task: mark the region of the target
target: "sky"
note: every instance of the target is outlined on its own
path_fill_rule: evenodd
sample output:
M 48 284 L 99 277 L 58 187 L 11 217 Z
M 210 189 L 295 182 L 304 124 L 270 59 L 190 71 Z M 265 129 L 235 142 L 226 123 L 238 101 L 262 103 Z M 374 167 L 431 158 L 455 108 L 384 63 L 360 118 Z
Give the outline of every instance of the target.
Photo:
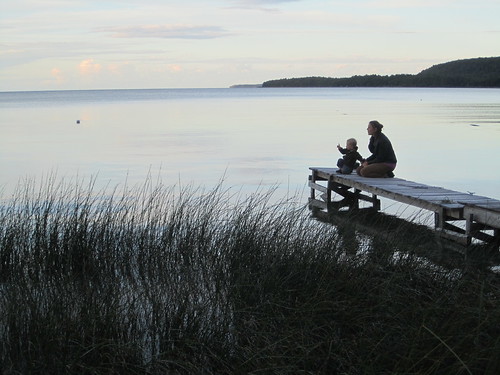
M 386 75 L 399 74 L 415 74 L 436 64 L 468 58 L 500 56 L 500 0 L 214 0 L 2 0 L 0 7 L 0 91 L 153 88 L 217 88 L 240 84 L 257 84 L 273 79 L 314 76 L 333 77 L 372 74 Z

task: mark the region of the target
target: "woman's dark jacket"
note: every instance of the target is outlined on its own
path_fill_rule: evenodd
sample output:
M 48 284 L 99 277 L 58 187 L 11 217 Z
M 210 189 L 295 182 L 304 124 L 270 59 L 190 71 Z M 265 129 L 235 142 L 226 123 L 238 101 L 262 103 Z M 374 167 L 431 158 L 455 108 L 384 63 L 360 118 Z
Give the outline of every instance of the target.
M 385 163 L 396 164 L 397 160 L 391 143 L 389 139 L 382 133 L 380 133 L 376 136 L 371 136 L 369 143 L 368 148 L 372 155 L 365 160 L 370 164 L 375 163 Z

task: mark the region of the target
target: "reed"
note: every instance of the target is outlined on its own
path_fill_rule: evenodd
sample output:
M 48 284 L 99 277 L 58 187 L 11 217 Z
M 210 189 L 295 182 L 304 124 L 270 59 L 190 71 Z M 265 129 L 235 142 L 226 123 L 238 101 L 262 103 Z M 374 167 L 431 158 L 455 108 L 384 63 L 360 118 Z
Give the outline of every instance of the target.
M 356 248 L 347 245 L 354 238 L 339 227 L 312 220 L 304 205 L 291 199 L 276 199 L 274 189 L 244 196 L 218 185 L 213 189 L 168 187 L 148 182 L 140 187 L 98 191 L 93 180 L 88 183 L 67 183 L 51 178 L 37 186 L 33 181 L 19 187 L 15 195 L 0 206 L 0 362 L 3 374 L 231 374 L 235 373 L 266 374 L 330 373 L 357 374 L 402 373 L 409 374 L 496 374 L 500 364 L 500 282 L 497 274 L 474 268 L 446 268 L 434 265 L 408 249 L 402 250 L 387 237 L 356 235 Z

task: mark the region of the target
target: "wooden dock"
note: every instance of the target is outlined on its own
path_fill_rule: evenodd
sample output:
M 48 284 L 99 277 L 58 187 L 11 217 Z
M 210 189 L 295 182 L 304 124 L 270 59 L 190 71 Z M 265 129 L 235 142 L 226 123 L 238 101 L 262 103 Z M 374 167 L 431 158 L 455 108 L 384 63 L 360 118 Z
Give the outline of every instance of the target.
M 329 212 L 345 209 L 360 209 L 360 201 L 369 202 L 368 209 L 381 210 L 379 196 L 433 212 L 435 229 L 439 235 L 469 246 L 474 239 L 497 246 L 500 244 L 500 200 L 451 190 L 440 187 L 431 186 L 398 178 L 365 178 L 353 173 L 348 175 L 335 173 L 338 168 L 316 167 L 310 167 L 309 186 L 311 190 L 309 201 L 309 208 L 314 209 L 325 210 Z

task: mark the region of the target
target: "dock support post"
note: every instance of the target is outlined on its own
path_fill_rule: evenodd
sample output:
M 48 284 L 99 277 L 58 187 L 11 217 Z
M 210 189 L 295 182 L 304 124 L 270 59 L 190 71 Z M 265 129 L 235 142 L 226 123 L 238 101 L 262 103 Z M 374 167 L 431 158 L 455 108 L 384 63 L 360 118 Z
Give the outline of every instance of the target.
M 444 214 L 442 209 L 439 213 L 439 211 L 434 212 L 434 229 L 443 229 L 444 227 L 444 222 L 443 218 Z
M 333 184 L 333 177 L 330 176 L 327 183 L 327 202 L 331 203 Z
M 443 230 L 444 228 L 444 210 L 442 209 L 439 211 L 435 211 L 434 213 L 434 217 L 435 229 Z
M 474 218 L 473 214 L 469 214 L 465 216 L 466 223 L 465 227 L 466 243 L 468 245 L 470 245 L 474 236 L 473 230 L 474 231 L 475 230 L 474 225 Z
M 313 170 L 310 176 L 309 177 L 312 183 L 315 183 L 316 181 L 317 175 L 317 171 Z M 314 200 L 315 198 L 315 191 L 314 187 L 311 187 L 310 196 L 311 200 Z
M 352 206 L 352 208 L 358 210 L 359 208 L 359 196 L 362 190 L 356 189 L 355 188 L 353 198 L 354 200 Z
M 465 216 L 466 224 L 465 233 L 468 238 L 471 238 L 473 235 L 473 223 L 474 217 L 473 219 L 473 214 L 469 214 Z
M 372 194 L 373 205 L 373 209 L 377 211 L 380 211 L 381 207 L 380 201 L 377 196 L 376 194 Z

